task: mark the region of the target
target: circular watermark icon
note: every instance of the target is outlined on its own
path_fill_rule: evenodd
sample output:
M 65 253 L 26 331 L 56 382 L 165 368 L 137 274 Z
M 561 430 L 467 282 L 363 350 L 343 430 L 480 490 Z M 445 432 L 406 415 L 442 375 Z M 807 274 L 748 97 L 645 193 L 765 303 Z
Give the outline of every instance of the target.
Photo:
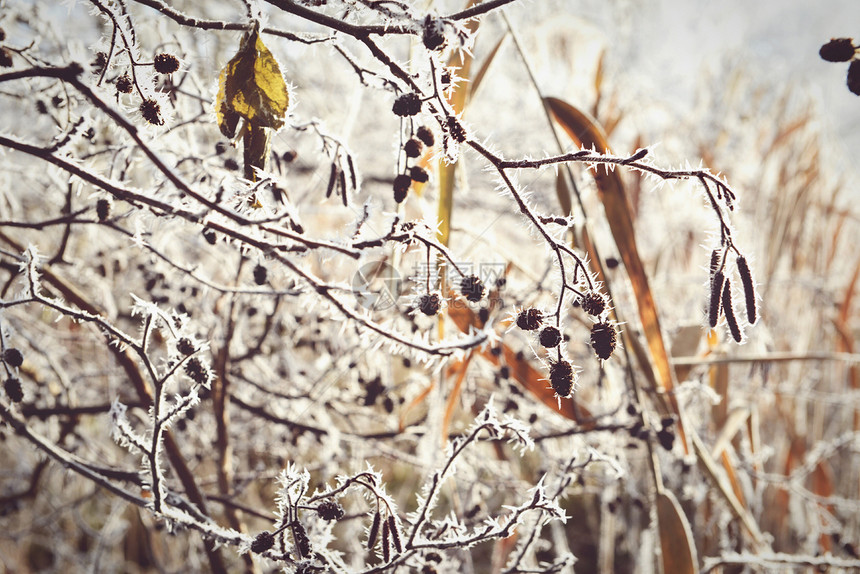
M 383 261 L 379 261 L 363 264 L 354 275 L 352 281 L 352 290 L 361 306 L 376 311 L 386 310 L 394 306 L 403 292 L 403 282 L 397 270 Z

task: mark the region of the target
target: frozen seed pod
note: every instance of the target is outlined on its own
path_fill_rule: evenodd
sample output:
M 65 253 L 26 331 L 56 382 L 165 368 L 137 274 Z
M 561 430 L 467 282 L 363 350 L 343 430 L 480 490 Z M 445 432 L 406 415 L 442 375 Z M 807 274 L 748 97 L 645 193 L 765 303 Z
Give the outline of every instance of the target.
M 730 281 L 726 280 L 722 293 L 722 306 L 724 315 L 731 334 L 734 340 L 739 343 L 743 341 L 743 336 L 736 318 L 732 304 L 731 287 Z
M 421 167 L 417 166 L 412 166 L 409 175 L 411 180 L 420 183 L 426 183 L 429 179 L 429 175 L 426 170 Z
M 406 174 L 400 174 L 395 177 L 393 186 L 394 192 L 394 198 L 397 203 L 402 203 L 405 199 L 412 182 L 412 178 Z
M 570 396 L 573 388 L 573 369 L 570 363 L 564 360 L 561 360 L 550 363 L 550 384 L 558 397 L 566 398 Z
M 532 308 L 521 311 L 517 317 L 516 322 L 517 326 L 521 329 L 529 331 L 536 330 L 542 324 L 543 318 L 543 313 L 539 310 L 535 308 Z
M 725 277 L 722 271 L 717 271 L 711 283 L 709 311 L 709 324 L 711 328 L 716 327 L 721 313 L 721 301 L 723 286 L 725 282 Z
M 253 271 L 253 275 L 255 283 L 260 286 L 265 285 L 267 281 L 267 268 L 261 264 L 257 264 Z
M 853 44 L 853 38 L 835 38 L 820 47 L 819 53 L 820 57 L 825 60 L 831 62 L 845 62 L 849 61 L 854 57 L 856 50 Z
M 3 362 L 10 366 L 15 368 L 20 367 L 23 363 L 23 357 L 22 353 L 19 349 L 15 348 L 8 348 L 3 351 L 2 358 Z
M 162 53 L 155 56 L 154 61 L 154 67 L 157 72 L 161 74 L 170 74 L 176 72 L 179 68 L 180 64 L 176 56 L 166 53 Z
M 435 142 L 435 138 L 432 130 L 425 126 L 421 126 L 417 128 L 416 134 L 417 138 L 423 142 L 427 146 L 433 146 Z
M 599 316 L 606 309 L 606 303 L 604 297 L 599 293 L 590 291 L 581 299 L 581 306 L 585 312 L 593 316 Z
M 460 284 L 460 288 L 461 292 L 466 299 L 472 302 L 476 302 L 480 301 L 484 293 L 484 286 L 482 281 L 477 275 L 471 275 L 463 278 Z
M 428 316 L 433 316 L 437 314 L 441 306 L 441 300 L 438 294 L 434 293 L 429 293 L 421 296 L 418 300 L 417 308 L 423 313 Z
M 591 346 L 598 358 L 602 360 L 606 360 L 610 358 L 616 347 L 617 341 L 617 334 L 614 326 L 607 322 L 600 322 L 593 325 L 591 331 Z
M 275 541 L 275 537 L 270 531 L 261 531 L 254 539 L 251 545 L 251 551 L 254 553 L 261 553 L 273 548 Z
M 329 501 L 324 501 L 318 505 L 316 509 L 317 513 L 322 520 L 333 521 L 340 520 L 345 514 L 344 508 L 338 503 L 334 501 L 328 500 Z
M 408 117 L 417 115 L 420 112 L 422 103 L 419 94 L 412 92 L 397 96 L 391 110 L 397 115 L 403 117 Z
M 540 331 L 539 340 L 541 345 L 546 348 L 555 348 L 560 344 L 562 337 L 559 329 L 553 326 L 547 326 Z
M 7 395 L 12 402 L 17 403 L 21 402 L 23 399 L 23 388 L 20 379 L 13 377 L 8 377 L 4 383 L 4 389 Z
M 403 149 L 407 157 L 416 158 L 420 156 L 423 149 L 423 143 L 419 139 L 415 138 L 411 138 L 404 143 Z
M 752 325 L 757 321 L 757 310 L 756 297 L 753 279 L 746 258 L 742 256 L 737 259 L 738 272 L 740 276 L 745 298 L 745 302 L 748 322 Z
M 139 105 L 139 110 L 143 118 L 149 123 L 153 125 L 160 126 L 164 124 L 164 122 L 161 116 L 161 108 L 158 102 L 153 99 L 146 99 Z

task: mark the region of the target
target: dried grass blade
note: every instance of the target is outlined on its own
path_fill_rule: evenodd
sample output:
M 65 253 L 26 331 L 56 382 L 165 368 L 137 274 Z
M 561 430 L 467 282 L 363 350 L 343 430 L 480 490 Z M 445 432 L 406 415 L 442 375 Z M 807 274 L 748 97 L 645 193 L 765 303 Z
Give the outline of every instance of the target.
M 692 430 L 690 437 L 696 455 L 705 474 L 709 476 L 729 506 L 734 515 L 738 518 L 759 548 L 765 548 L 766 544 L 758 525 L 751 515 L 741 503 L 731 486 L 726 484 L 725 476 L 710 455 L 706 447 L 696 433 Z
M 437 206 L 437 220 L 439 224 L 438 240 L 445 246 L 449 245 L 451 221 L 453 210 L 457 163 L 447 163 L 443 160 L 439 160 L 439 198 Z M 448 62 L 449 66 L 455 68 L 460 76 L 464 78 L 469 78 L 473 58 L 470 52 L 458 51 Z M 448 98 L 449 103 L 457 114 L 461 114 L 465 109 L 469 93 L 466 82 L 456 85 Z M 466 25 L 470 32 L 476 31 L 479 24 L 479 20 L 469 20 Z M 467 9 L 479 3 L 480 0 L 469 0 L 466 5 Z
M 749 409 L 742 407 L 734 409 L 722 425 L 722 428 L 711 450 L 711 456 L 715 459 L 722 455 L 736 435 L 744 426 L 750 414 Z
M 456 379 L 453 388 L 448 396 L 446 406 L 441 433 L 441 444 L 444 445 L 447 441 L 450 423 L 456 405 L 461 393 L 463 383 L 472 359 L 474 355 L 474 350 L 471 350 L 463 361 L 456 363 Z M 448 376 L 454 374 L 449 371 Z
M 723 449 L 721 453 L 720 458 L 723 468 L 725 471 L 731 487 L 740 504 L 745 508 L 747 508 L 747 506 L 743 492 L 731 459 L 728 450 Z M 730 444 L 727 448 L 731 448 Z
M 662 572 L 676 574 L 698 573 L 698 559 L 690 525 L 675 496 L 669 491 L 663 491 L 657 493 L 657 511 L 659 534 L 662 556 Z
M 567 216 L 572 215 L 572 205 L 570 189 L 568 187 L 564 171 L 560 170 L 556 177 L 556 194 L 563 214 Z

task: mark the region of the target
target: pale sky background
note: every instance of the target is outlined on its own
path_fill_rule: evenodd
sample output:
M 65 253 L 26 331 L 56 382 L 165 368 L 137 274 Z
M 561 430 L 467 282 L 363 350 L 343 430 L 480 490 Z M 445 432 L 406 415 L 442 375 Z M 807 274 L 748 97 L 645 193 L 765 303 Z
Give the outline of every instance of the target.
M 860 158 L 860 98 L 847 89 L 845 81 L 848 63 L 827 63 L 818 56 L 819 47 L 832 37 L 852 37 L 860 44 L 860 0 L 663 0 L 648 0 L 641 2 L 631 2 L 628 20 L 645 54 L 640 53 L 639 65 L 652 68 L 654 73 L 662 75 L 664 89 L 689 104 L 694 87 L 704 68 L 714 69 L 727 57 L 740 59 L 772 80 L 802 87 L 821 103 L 825 126 L 829 124 L 847 158 Z

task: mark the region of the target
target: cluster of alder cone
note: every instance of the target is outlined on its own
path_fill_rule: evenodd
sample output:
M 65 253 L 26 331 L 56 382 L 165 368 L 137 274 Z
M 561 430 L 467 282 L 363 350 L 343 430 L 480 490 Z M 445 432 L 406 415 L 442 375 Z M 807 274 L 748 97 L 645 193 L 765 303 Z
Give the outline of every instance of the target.
M 0 358 L 7 375 L 4 381 L 4 390 L 10 401 L 17 403 L 23 401 L 23 389 L 20 379 L 16 376 L 17 370 L 23 363 L 23 354 L 18 348 L 3 348 Z
M 850 62 L 847 73 L 846 82 L 849 90 L 856 95 L 860 96 L 860 60 L 857 59 L 858 50 L 860 50 L 860 46 L 855 46 L 853 38 L 833 38 L 819 49 L 819 54 L 823 60 L 830 62 Z
M 725 256 L 720 249 L 712 251 L 710 266 L 710 302 L 708 316 L 710 328 L 715 328 L 721 316 L 725 316 L 727 325 L 734 340 L 739 343 L 743 341 L 743 334 L 733 308 L 731 282 L 725 274 Z M 757 308 L 755 288 L 750 269 L 746 258 L 742 255 L 737 258 L 736 266 L 743 287 L 747 317 L 747 321 L 751 325 L 757 321 Z
M 157 100 L 147 97 L 138 84 L 136 74 L 125 72 L 113 80 L 115 86 L 117 98 L 122 94 L 130 94 L 136 89 L 142 100 L 138 109 L 144 120 L 153 125 L 160 126 L 165 123 L 161 113 L 161 106 Z M 168 53 L 159 53 L 154 58 L 152 65 L 158 74 L 169 75 L 179 71 L 180 63 L 177 57 Z M 91 65 L 94 74 L 102 76 L 108 67 L 108 54 L 99 51 Z M 133 63 L 134 66 L 150 64 L 143 64 Z
M 608 360 L 615 349 L 617 341 L 616 329 L 603 315 L 606 308 L 606 301 L 603 295 L 593 291 L 585 293 L 578 301 L 583 310 L 590 315 L 598 318 L 597 322 L 592 325 L 590 339 L 591 346 L 597 357 L 602 360 Z M 541 346 L 550 350 L 558 347 L 562 340 L 562 335 L 557 326 L 549 325 L 543 325 L 544 315 L 542 311 L 536 308 L 523 309 L 517 316 L 516 325 L 521 329 L 527 331 L 538 331 L 538 339 Z M 556 360 L 550 360 L 549 371 L 550 384 L 557 395 L 562 398 L 566 398 L 570 396 L 573 390 L 575 373 L 572 365 L 559 355 Z

